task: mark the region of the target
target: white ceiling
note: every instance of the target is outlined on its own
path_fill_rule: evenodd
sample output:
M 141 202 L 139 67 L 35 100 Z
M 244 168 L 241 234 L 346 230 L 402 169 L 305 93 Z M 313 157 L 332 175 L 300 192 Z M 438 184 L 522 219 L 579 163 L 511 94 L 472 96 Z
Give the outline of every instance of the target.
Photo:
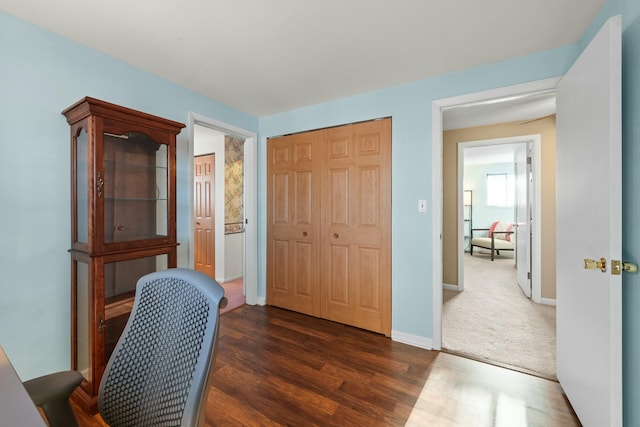
M 514 163 L 515 159 L 515 150 L 521 144 L 498 144 L 494 145 L 464 148 L 464 166 L 483 164 Z
M 0 0 L 1 10 L 255 116 L 263 116 L 507 59 L 572 44 L 578 40 L 606 0 L 268 0 Z
M 502 123 L 522 121 L 523 123 L 555 114 L 556 110 L 556 97 L 554 91 L 529 94 L 521 96 L 491 100 L 474 104 L 457 106 L 444 111 L 443 118 L 443 129 L 447 130 Z

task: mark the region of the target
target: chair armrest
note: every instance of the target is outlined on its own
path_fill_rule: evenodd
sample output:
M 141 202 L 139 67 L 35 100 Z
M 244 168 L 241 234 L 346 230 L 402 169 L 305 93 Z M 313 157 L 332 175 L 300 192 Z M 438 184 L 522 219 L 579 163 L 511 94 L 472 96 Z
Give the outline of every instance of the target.
M 512 231 L 494 231 L 492 234 L 492 240 L 496 233 L 497 234 L 502 234 L 506 235 L 509 234 L 513 234 L 516 232 Z M 507 239 L 502 239 L 505 240 Z
M 24 382 L 23 384 L 29 395 L 36 405 L 39 406 L 50 401 L 64 396 L 68 397 L 82 381 L 82 375 L 76 371 L 63 371 L 46 375 L 30 380 Z
M 24 387 L 36 406 L 40 407 L 45 414 L 48 422 L 51 427 L 64 427 L 78 426 L 77 421 L 69 402 L 69 398 L 71 394 L 83 380 L 83 376 L 78 371 L 63 371 L 46 375 L 30 380 L 23 382 Z
M 472 228 L 471 231 L 471 238 L 473 238 L 473 235 L 474 231 L 488 231 L 491 229 L 489 228 Z

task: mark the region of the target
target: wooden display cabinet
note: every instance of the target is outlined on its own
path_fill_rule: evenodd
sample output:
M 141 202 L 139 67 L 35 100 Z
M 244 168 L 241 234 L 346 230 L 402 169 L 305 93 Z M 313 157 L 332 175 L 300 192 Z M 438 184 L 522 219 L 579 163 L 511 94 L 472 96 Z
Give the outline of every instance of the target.
M 88 413 L 96 413 L 98 389 L 105 366 L 125 325 L 132 307 L 137 279 L 150 272 L 176 267 L 177 259 L 175 178 L 176 136 L 185 125 L 179 123 L 95 99 L 85 97 L 62 112 L 71 128 L 71 217 L 72 221 L 71 266 L 71 368 L 83 373 L 84 379 L 72 397 Z

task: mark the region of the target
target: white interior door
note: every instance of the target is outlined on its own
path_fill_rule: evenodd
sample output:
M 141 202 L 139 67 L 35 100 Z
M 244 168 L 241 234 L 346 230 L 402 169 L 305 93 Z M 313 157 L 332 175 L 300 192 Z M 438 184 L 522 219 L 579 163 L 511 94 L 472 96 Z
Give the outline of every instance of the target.
M 529 298 L 531 297 L 530 262 L 530 231 L 529 226 L 530 220 L 528 183 L 529 181 L 529 168 L 527 160 L 529 149 L 528 150 L 529 143 L 524 143 L 518 145 L 515 151 L 516 179 L 516 243 L 517 281 L 524 294 Z
M 621 260 L 621 17 L 613 17 L 607 22 L 559 83 L 557 89 L 557 376 L 582 424 L 586 426 L 621 426 L 622 421 L 621 275 L 612 275 L 611 260 Z M 583 258 L 597 259 L 606 258 L 606 271 L 584 269 Z

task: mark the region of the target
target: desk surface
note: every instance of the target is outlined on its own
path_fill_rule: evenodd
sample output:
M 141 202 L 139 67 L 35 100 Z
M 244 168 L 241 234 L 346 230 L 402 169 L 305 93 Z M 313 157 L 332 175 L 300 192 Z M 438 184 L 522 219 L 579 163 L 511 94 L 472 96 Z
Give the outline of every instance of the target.
M 47 427 L 38 410 L 27 393 L 22 383 L 1 346 L 0 349 L 0 426 L 41 427 Z

